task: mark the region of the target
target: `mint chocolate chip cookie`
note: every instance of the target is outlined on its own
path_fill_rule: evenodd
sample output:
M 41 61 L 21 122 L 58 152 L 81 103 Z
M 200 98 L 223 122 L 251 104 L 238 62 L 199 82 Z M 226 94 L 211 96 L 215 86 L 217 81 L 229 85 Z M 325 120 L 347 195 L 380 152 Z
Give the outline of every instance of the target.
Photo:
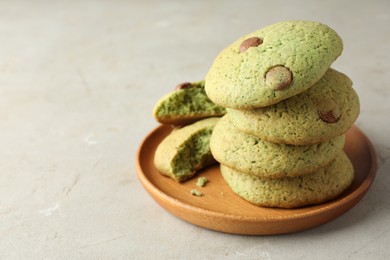
M 252 135 L 248 135 L 237 129 L 230 119 L 228 112 L 216 125 L 213 131 L 210 142 L 210 149 L 215 159 L 222 164 L 238 171 L 264 178 L 274 178 L 293 177 L 303 175 L 312 172 L 329 164 L 343 148 L 345 140 L 344 134 L 319 144 L 299 146 L 279 144 L 268 142 Z
M 345 133 L 354 123 L 359 113 L 360 107 L 359 99 L 356 93 L 352 87 L 352 82 L 347 76 L 333 69 L 329 69 L 325 74 L 314 86 L 303 92 L 295 96 L 271 106 L 250 110 L 242 110 L 228 109 L 228 113 L 233 123 L 242 131 L 257 136 L 262 139 L 270 142 L 299 145 L 313 144 L 322 142 Z
M 288 177 L 280 179 L 265 179 L 255 176 L 239 172 L 229 168 L 221 164 L 221 171 L 224 179 L 234 192 L 244 199 L 256 205 L 269 207 L 292 208 L 321 203 L 334 199 L 347 189 L 352 183 L 354 176 L 354 169 L 349 159 L 344 152 L 340 152 L 336 158 L 329 166 L 320 169 L 312 173 L 296 177 Z
M 204 87 L 204 81 L 190 83 L 188 82 L 179 84 L 174 91 L 166 95 L 160 99 L 154 108 L 153 113 L 154 116 L 157 121 L 163 124 L 182 125 L 190 123 L 209 117 L 221 116 L 225 114 L 226 112 L 225 108 L 215 104 L 206 95 Z
M 154 165 L 160 173 L 169 177 L 179 182 L 190 178 L 199 170 L 215 162 L 209 147 L 209 143 L 212 131 L 219 118 L 214 117 L 201 120 L 194 123 L 172 131 L 157 147 L 154 157 Z
M 238 109 L 252 109 L 271 105 L 293 96 L 311 87 L 323 76 L 330 66 L 342 52 L 343 46 L 342 40 L 334 30 L 321 23 L 309 21 L 288 21 L 271 25 L 240 38 L 221 52 L 216 58 L 207 75 L 205 87 L 207 95 L 214 103 L 226 107 Z

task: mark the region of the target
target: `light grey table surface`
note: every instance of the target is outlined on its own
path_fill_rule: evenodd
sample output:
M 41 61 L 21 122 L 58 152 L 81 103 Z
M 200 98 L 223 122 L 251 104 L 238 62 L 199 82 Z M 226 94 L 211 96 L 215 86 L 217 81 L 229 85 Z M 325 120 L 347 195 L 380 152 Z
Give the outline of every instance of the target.
M 390 195 L 390 86 L 390 1 L 376 1 L 199 1 L 0 1 L 0 259 L 360 259 L 390 259 L 389 199 Z M 242 35 L 275 22 L 291 19 L 317 20 L 332 26 L 344 40 L 344 52 L 332 66 L 349 75 L 361 100 L 361 113 L 356 123 L 370 138 L 377 150 L 379 167 L 375 181 L 367 195 L 354 208 L 335 220 L 316 228 L 295 234 L 272 236 L 238 236 L 211 231 L 187 223 L 173 216 L 158 205 L 146 192 L 137 178 L 135 168 L 135 155 L 141 140 L 158 125 L 150 114 L 158 98 L 170 91 L 177 83 L 202 79 L 219 51 Z

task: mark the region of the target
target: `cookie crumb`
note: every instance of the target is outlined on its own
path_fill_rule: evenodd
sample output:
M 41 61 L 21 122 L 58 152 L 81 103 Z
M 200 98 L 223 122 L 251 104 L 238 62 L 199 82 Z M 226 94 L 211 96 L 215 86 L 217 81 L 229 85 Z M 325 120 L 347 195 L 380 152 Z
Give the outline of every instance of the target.
M 196 185 L 200 187 L 204 187 L 208 181 L 206 177 L 199 177 L 197 181 Z
M 195 196 L 199 197 L 203 196 L 203 193 L 196 189 L 192 189 L 194 190 L 191 190 L 191 194 Z

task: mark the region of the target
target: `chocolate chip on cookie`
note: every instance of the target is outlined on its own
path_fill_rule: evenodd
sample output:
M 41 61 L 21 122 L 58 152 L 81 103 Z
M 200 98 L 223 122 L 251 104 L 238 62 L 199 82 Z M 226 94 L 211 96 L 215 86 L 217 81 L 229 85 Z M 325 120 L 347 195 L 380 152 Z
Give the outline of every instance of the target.
M 282 90 L 287 89 L 291 83 L 293 79 L 293 75 L 289 69 L 281 65 L 272 68 L 267 72 L 265 77 L 266 79 L 266 84 L 271 87 L 275 90 L 279 91 Z
M 175 88 L 175 90 L 179 90 L 188 88 L 192 87 L 192 84 L 189 82 L 185 82 L 178 84 Z
M 327 123 L 336 123 L 340 117 L 341 115 L 340 110 L 338 106 L 333 99 L 326 99 L 321 101 L 320 100 L 318 107 L 318 114 L 321 120 Z
M 240 53 L 244 52 L 248 49 L 252 47 L 256 47 L 263 43 L 262 39 L 261 39 L 258 37 L 252 37 L 243 41 L 240 46 Z
M 340 113 L 338 109 L 336 107 L 335 109 L 328 111 L 323 112 L 319 111 L 319 115 L 322 121 L 329 123 L 333 123 L 337 122 L 340 116 Z

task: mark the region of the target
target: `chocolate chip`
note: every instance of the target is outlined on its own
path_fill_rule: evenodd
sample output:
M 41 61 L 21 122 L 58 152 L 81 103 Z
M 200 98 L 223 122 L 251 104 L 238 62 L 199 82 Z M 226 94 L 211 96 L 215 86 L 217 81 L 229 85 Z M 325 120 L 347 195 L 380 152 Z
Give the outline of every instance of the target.
M 319 112 L 319 117 L 320 117 L 322 121 L 329 123 L 333 123 L 337 122 L 338 118 L 333 111 L 329 111 L 325 112 Z
M 320 101 L 318 105 L 318 114 L 321 120 L 327 123 L 336 123 L 339 119 L 341 115 L 340 112 L 338 105 L 331 99 L 327 99 Z
M 240 46 L 240 53 L 244 52 L 248 49 L 252 47 L 256 47 L 263 43 L 262 39 L 261 39 L 258 37 L 252 37 L 243 41 Z
M 269 86 L 275 90 L 279 91 L 282 90 L 287 89 L 290 85 L 293 79 L 293 75 L 289 69 L 281 65 L 272 68 L 267 72 L 265 77 L 267 86 Z
M 192 84 L 189 82 L 186 82 L 178 84 L 175 88 L 175 90 L 179 90 L 188 88 L 192 87 Z

